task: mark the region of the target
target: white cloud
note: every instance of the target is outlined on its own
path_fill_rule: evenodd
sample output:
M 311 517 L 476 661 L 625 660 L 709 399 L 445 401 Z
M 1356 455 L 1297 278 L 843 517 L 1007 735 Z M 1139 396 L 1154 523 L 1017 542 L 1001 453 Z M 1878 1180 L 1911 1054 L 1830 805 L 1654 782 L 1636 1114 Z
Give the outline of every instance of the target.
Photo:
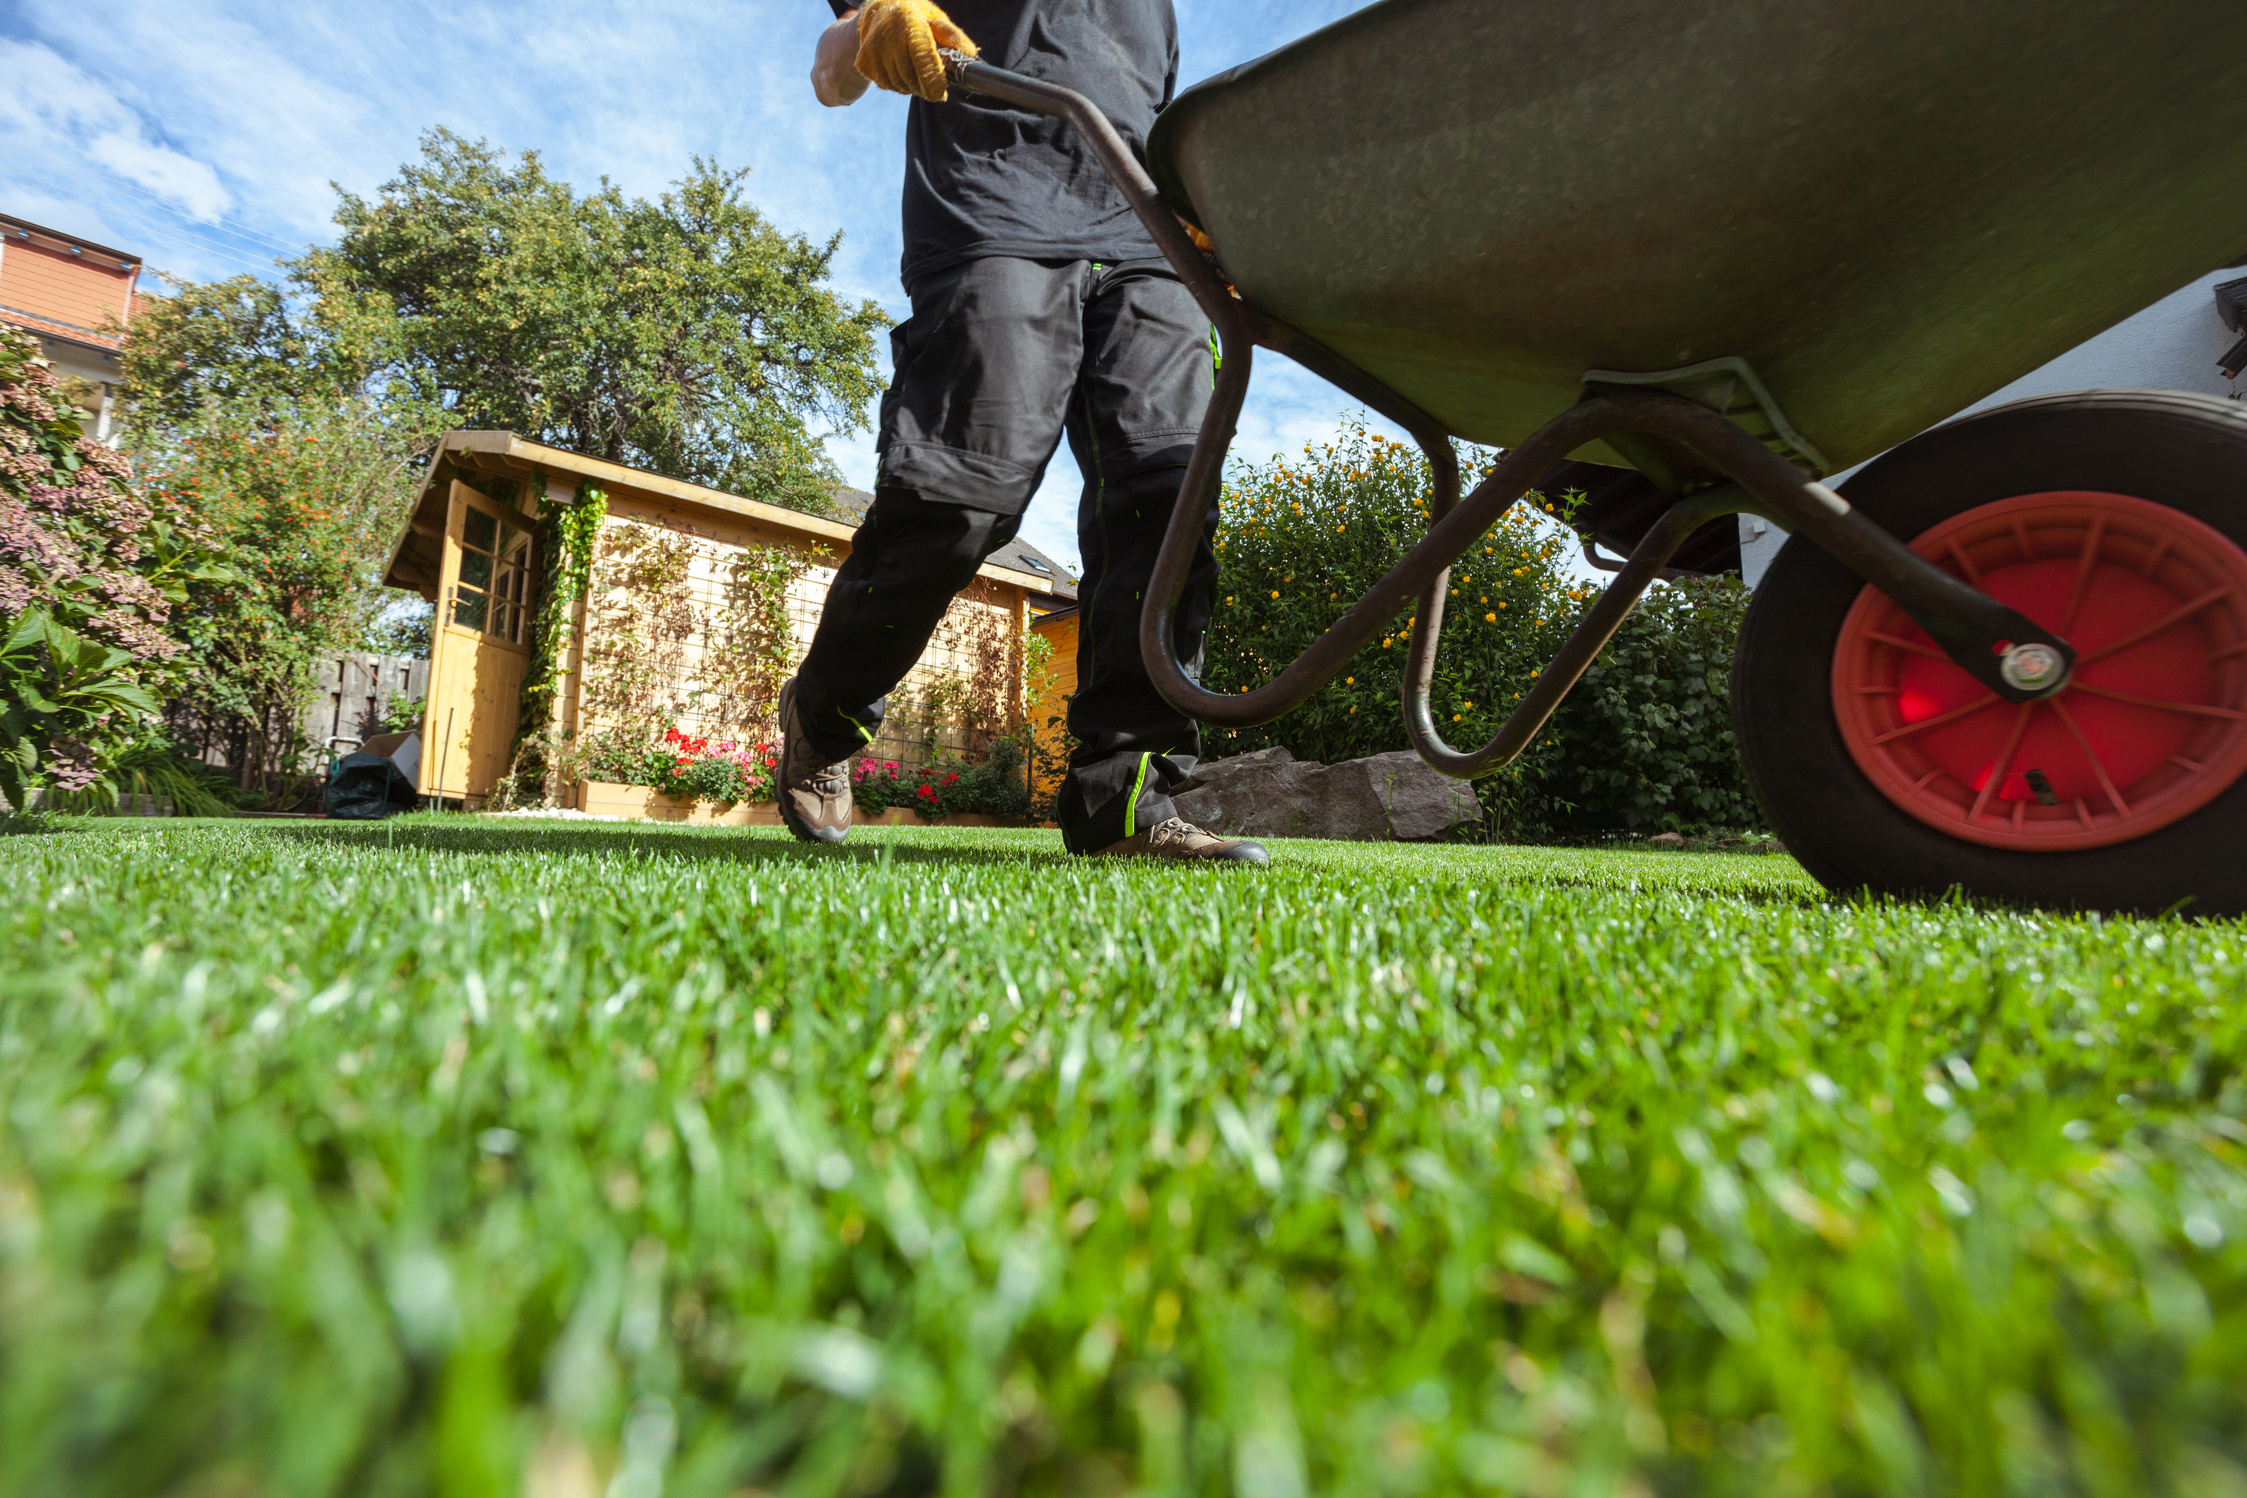
M 216 223 L 231 202 L 215 171 L 205 164 L 121 130 L 111 130 L 96 137 L 85 146 L 88 158 L 181 207 L 194 221 Z
M 0 126 L 0 147 L 26 166 L 67 173 L 75 163 L 88 159 L 127 178 L 195 222 L 214 222 L 232 203 L 212 167 L 153 138 L 147 121 L 103 83 L 42 43 L 0 39 Z

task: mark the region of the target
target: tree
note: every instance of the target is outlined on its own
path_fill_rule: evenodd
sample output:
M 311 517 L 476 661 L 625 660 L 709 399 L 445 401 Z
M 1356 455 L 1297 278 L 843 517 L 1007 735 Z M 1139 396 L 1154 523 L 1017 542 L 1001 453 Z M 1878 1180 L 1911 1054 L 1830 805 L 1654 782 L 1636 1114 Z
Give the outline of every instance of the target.
M 293 263 L 332 361 L 375 381 L 391 404 L 441 415 L 445 425 L 507 428 L 558 446 L 745 495 L 824 513 L 836 478 L 810 422 L 857 430 L 877 392 L 872 336 L 887 320 L 872 302 L 849 308 L 825 283 L 840 236 L 821 244 L 780 232 L 741 196 L 746 174 L 702 162 L 656 202 L 627 198 L 609 183 L 584 197 L 548 177 L 534 152 L 509 165 L 496 150 L 438 130 L 424 137 L 423 154 L 369 200 L 345 193 L 336 215 L 341 240 Z
M 135 425 L 155 428 L 160 437 L 199 423 L 207 406 L 262 412 L 282 403 L 322 396 L 334 398 L 363 385 L 366 371 L 344 369 L 334 349 L 301 321 L 280 286 L 250 274 L 206 284 L 167 279 L 169 294 L 147 299 L 126 332 L 122 354 L 122 383 Z
M 142 464 L 168 500 L 197 514 L 225 546 L 234 574 L 224 586 L 190 582 L 180 610 L 205 641 L 203 673 L 165 705 L 172 733 L 202 751 L 220 748 L 241 787 L 286 792 L 309 748 L 299 730 L 299 711 L 315 690 L 321 656 L 360 646 L 390 600 L 378 581 L 391 544 L 407 520 L 423 443 L 387 423 L 365 398 L 284 398 L 206 399 L 189 420 L 176 425 L 141 424 L 132 429 Z
M 889 320 L 872 301 L 849 305 L 826 284 L 840 235 L 820 243 L 778 230 L 742 196 L 747 173 L 702 161 L 656 202 L 628 197 L 607 182 L 585 196 L 547 175 L 536 152 L 516 158 L 440 129 L 423 136 L 421 155 L 369 198 L 339 191 L 338 242 L 281 263 L 287 289 L 251 277 L 187 286 L 136 319 L 127 340 L 124 381 L 138 421 L 184 425 L 210 400 L 236 410 L 367 396 L 393 429 L 424 438 L 454 427 L 511 429 L 538 441 L 814 513 L 829 513 L 836 474 L 814 426 L 860 431 L 879 387 L 872 338 Z

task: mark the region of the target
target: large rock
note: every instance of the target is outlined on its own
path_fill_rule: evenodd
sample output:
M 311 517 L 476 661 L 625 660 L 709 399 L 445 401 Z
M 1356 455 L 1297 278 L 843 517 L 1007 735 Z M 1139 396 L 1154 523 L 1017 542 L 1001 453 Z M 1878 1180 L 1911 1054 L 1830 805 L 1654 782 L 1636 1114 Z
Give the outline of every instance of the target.
M 1203 827 L 1228 836 L 1294 836 L 1363 841 L 1428 839 L 1483 815 L 1470 785 L 1436 773 L 1411 752 L 1395 752 L 1329 766 L 1296 760 L 1286 748 L 1270 748 L 1198 766 L 1172 795 L 1181 816 Z

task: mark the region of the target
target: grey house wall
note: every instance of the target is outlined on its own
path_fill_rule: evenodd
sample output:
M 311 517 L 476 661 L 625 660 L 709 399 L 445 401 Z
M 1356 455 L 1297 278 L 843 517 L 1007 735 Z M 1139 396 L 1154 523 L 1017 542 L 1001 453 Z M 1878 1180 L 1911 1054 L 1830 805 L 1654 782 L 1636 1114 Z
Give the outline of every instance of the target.
M 2235 267 L 2209 273 L 1957 414 L 2041 395 L 2095 389 L 2150 389 L 2190 391 L 2240 399 L 2240 387 L 2222 376 L 2216 361 L 2236 339 L 2217 312 L 2212 290 L 2217 283 L 2247 275 L 2247 270 Z M 1759 518 L 1740 516 L 1743 578 L 1753 588 L 1786 538 L 1784 532 Z M 1837 485 L 1857 470 L 1851 469 L 1828 481 Z

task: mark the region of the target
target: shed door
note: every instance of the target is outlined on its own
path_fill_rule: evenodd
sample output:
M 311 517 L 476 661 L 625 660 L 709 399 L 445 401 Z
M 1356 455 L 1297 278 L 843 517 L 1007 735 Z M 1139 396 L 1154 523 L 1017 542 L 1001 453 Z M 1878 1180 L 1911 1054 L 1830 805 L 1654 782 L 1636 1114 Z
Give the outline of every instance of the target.
M 440 587 L 433 632 L 432 666 L 421 768 L 421 794 L 476 802 L 489 795 L 506 772 L 519 716 L 520 691 L 528 668 L 533 629 L 532 538 L 529 520 L 456 481 L 451 486 Z

